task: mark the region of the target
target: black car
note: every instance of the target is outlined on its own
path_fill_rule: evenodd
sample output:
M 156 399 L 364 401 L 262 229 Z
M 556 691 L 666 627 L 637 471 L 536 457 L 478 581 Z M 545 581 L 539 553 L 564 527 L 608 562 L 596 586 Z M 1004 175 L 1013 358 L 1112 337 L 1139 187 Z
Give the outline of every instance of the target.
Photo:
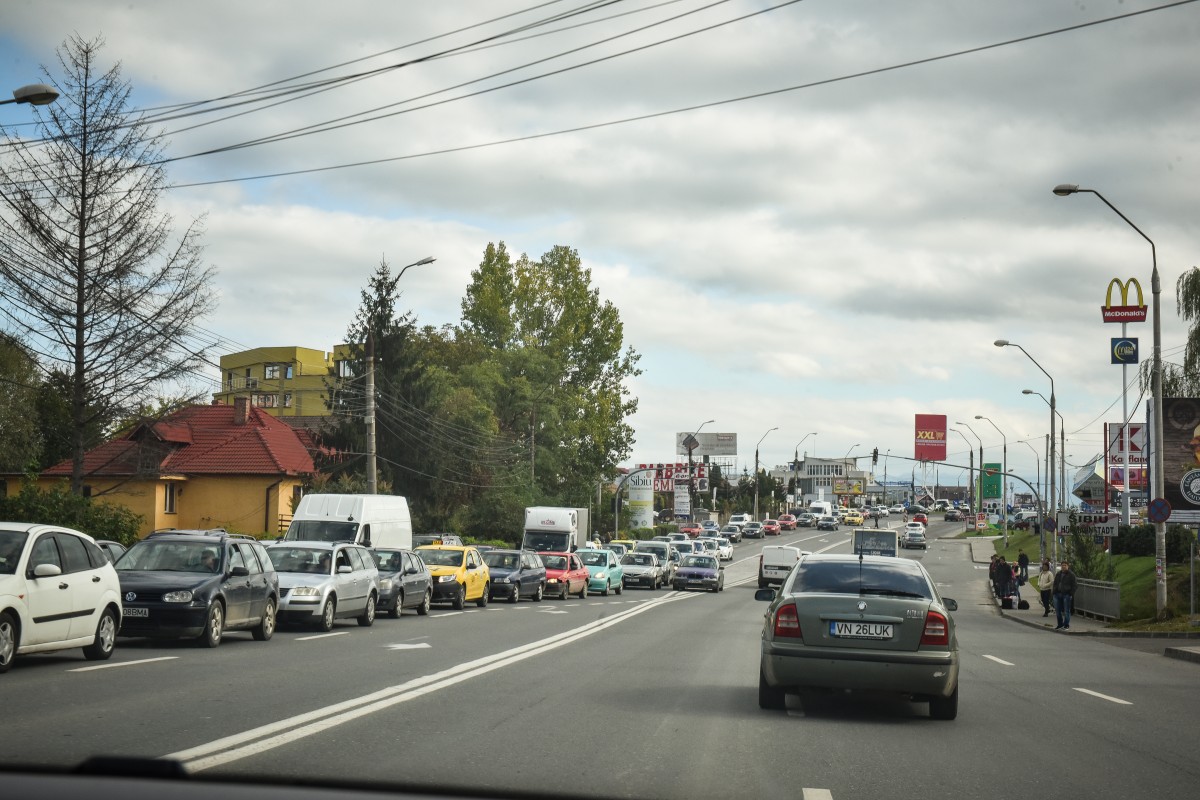
M 490 595 L 491 600 L 506 599 L 512 603 L 517 603 L 523 596 L 539 603 L 543 598 L 546 582 L 546 569 L 539 555 L 533 550 L 516 550 L 494 549 L 481 554 L 491 574 Z
M 122 589 L 123 613 L 120 635 L 132 637 L 197 638 L 200 645 L 212 648 L 219 645 L 226 630 L 251 630 L 256 640 L 270 640 L 276 628 L 279 595 L 278 576 L 262 545 L 252 538 L 215 529 L 186 531 L 174 530 L 155 532 L 130 547 L 115 566 Z
M 392 618 L 398 618 L 404 609 L 415 609 L 419 615 L 427 615 L 432 601 L 432 578 L 428 568 L 417 554 L 404 549 L 373 549 L 372 553 L 379 573 L 380 594 L 377 607 L 380 612 L 387 612 Z

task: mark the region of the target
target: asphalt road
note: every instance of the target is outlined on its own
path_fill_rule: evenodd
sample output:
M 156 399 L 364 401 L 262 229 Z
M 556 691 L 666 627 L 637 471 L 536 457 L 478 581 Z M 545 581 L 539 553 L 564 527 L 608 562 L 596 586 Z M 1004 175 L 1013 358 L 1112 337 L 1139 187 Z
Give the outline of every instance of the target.
M 122 638 L 113 660 L 98 666 L 75 652 L 22 658 L 0 681 L 0 741 L 5 763 L 71 765 L 95 753 L 175 757 L 201 776 L 287 776 L 287 780 L 379 780 L 410 785 L 647 798 L 801 797 L 806 798 L 1007 798 L 1029 792 L 1071 797 L 1194 796 L 1200 773 L 1192 742 L 1199 710 L 1197 665 L 1081 637 L 1060 636 L 1001 619 L 987 596 L 984 566 L 972 564 L 965 544 L 935 539 L 959 531 L 958 525 L 934 522 L 929 552 L 901 551 L 904 557 L 923 559 L 945 596 L 954 598 L 962 664 L 960 715 L 953 723 L 929 720 L 926 705 L 840 695 L 801 705 L 792 697 L 787 712 L 764 712 L 757 708 L 757 650 L 764 605 L 753 599 L 760 540 L 739 544 L 722 594 L 629 590 L 622 595 L 512 605 L 379 619 L 371 629 L 341 621 L 330 635 L 284 628 L 267 644 L 235 632 L 216 650 Z M 849 533 L 800 530 L 767 543 L 798 543 L 807 550 L 849 551 Z

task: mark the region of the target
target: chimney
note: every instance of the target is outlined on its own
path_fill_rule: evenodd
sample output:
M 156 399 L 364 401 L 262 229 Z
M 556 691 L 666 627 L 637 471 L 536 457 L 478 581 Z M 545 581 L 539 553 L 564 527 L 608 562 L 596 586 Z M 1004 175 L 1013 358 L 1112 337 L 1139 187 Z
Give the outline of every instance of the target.
M 249 409 L 249 397 L 235 397 L 234 408 L 234 425 L 245 425 L 248 419 Z

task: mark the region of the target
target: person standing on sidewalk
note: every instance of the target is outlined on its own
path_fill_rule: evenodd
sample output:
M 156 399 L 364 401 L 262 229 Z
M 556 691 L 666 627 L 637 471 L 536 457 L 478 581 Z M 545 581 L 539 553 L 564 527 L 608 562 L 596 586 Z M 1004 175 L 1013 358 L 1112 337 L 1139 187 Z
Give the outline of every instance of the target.
M 1057 623 L 1056 630 L 1069 630 L 1073 599 L 1077 586 L 1076 576 L 1071 572 L 1069 562 L 1064 561 L 1054 579 L 1053 584 Z
M 997 562 L 995 574 L 996 592 L 997 596 L 1003 604 L 1004 599 L 1011 594 L 1012 568 L 1008 563 L 1003 555 L 1000 555 Z
M 1055 578 L 1055 574 L 1048 561 L 1043 561 L 1041 565 L 1038 581 L 1038 585 L 1040 593 L 1040 597 L 1044 610 L 1043 618 L 1048 616 L 1052 609 L 1053 595 L 1053 590 Z
M 1018 556 L 1018 563 L 1020 571 L 1020 577 L 1024 579 L 1027 582 L 1029 578 L 1029 556 L 1021 549 Z

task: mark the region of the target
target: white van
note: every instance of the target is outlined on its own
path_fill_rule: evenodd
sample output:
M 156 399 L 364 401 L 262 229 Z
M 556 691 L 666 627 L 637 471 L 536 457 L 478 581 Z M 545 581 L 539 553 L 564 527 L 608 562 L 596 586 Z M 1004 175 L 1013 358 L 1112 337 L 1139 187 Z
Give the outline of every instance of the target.
M 787 577 L 793 567 L 807 552 L 792 546 L 765 546 L 759 558 L 758 583 L 759 588 L 764 588 L 772 584 L 782 584 Z
M 833 504 L 827 501 L 815 501 L 810 503 L 808 512 L 818 518 L 825 516 L 831 516 L 835 515 Z
M 302 497 L 283 540 L 292 541 L 352 542 L 368 547 L 395 549 L 412 549 L 412 525 L 406 498 L 399 496 L 372 494 L 311 494 Z

